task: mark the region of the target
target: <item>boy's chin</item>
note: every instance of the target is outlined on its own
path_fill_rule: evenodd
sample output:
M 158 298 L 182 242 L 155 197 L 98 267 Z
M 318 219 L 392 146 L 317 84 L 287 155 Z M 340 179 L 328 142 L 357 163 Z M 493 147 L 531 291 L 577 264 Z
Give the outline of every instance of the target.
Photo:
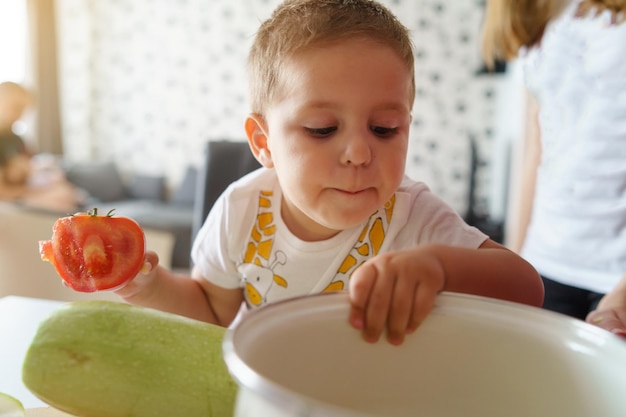
M 338 232 L 351 229 L 357 227 L 362 227 L 364 223 L 368 221 L 372 213 L 368 211 L 365 215 L 360 213 L 357 215 L 345 216 L 339 217 L 341 218 L 328 219 L 324 226 L 329 229 L 334 230 L 338 233 Z

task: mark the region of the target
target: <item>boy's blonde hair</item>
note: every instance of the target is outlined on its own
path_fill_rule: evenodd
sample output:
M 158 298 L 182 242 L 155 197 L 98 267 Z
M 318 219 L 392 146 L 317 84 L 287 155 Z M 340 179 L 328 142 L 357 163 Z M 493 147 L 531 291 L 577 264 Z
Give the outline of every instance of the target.
M 492 67 L 495 59 L 509 60 L 516 57 L 521 47 L 532 47 L 540 42 L 547 24 L 561 13 L 567 4 L 565 0 L 488 0 L 483 31 L 482 55 L 488 66 Z M 578 7 L 577 16 L 581 17 L 593 13 L 597 15 L 608 9 L 612 14 L 614 23 L 620 23 L 624 21 L 626 14 L 626 0 L 582 0 Z
M 312 46 L 359 37 L 370 38 L 392 48 L 405 63 L 412 77 L 410 96 L 411 104 L 415 95 L 413 46 L 407 28 L 386 8 L 377 2 L 369 0 L 286 0 L 274 11 L 271 17 L 260 26 L 248 58 L 249 88 L 252 112 L 262 115 L 268 103 L 275 99 L 280 84 L 281 66 L 294 54 Z

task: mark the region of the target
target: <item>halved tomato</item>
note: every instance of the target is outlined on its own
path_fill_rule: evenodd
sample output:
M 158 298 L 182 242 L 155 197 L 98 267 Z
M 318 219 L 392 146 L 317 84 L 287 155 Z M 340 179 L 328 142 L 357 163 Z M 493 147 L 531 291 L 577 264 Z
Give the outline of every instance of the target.
M 58 219 L 55 223 L 51 240 L 39 241 L 39 249 L 42 260 L 52 263 L 58 274 L 67 286 L 78 292 L 91 292 L 115 289 L 121 286 L 136 276 L 143 266 L 145 247 L 145 235 L 139 224 L 129 217 L 114 217 L 112 211 L 105 215 L 97 215 L 97 208 L 86 213 L 79 213 Z

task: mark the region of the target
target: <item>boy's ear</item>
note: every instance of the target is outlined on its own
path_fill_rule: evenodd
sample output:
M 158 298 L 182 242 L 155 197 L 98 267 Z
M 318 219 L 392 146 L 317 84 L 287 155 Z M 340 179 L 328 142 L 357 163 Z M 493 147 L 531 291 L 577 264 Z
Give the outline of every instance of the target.
M 273 163 L 268 145 L 267 130 L 267 126 L 263 117 L 258 114 L 251 114 L 246 118 L 245 125 L 245 129 L 251 151 L 252 151 L 256 159 L 264 166 L 268 168 L 273 168 Z

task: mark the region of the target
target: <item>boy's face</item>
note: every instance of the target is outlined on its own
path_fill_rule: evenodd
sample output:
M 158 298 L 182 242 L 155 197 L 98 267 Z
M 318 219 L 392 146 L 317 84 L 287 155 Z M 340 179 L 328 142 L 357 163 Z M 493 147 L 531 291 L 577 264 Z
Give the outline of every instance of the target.
M 410 95 L 412 76 L 404 63 L 390 47 L 365 39 L 352 39 L 300 52 L 287 62 L 283 69 L 277 99 L 269 105 L 264 119 L 254 116 L 247 121 L 246 130 L 258 159 L 266 166 L 275 168 L 283 191 L 282 216 L 292 233 L 304 240 L 321 240 L 361 223 L 384 204 L 396 190 L 403 178 L 411 117 Z

